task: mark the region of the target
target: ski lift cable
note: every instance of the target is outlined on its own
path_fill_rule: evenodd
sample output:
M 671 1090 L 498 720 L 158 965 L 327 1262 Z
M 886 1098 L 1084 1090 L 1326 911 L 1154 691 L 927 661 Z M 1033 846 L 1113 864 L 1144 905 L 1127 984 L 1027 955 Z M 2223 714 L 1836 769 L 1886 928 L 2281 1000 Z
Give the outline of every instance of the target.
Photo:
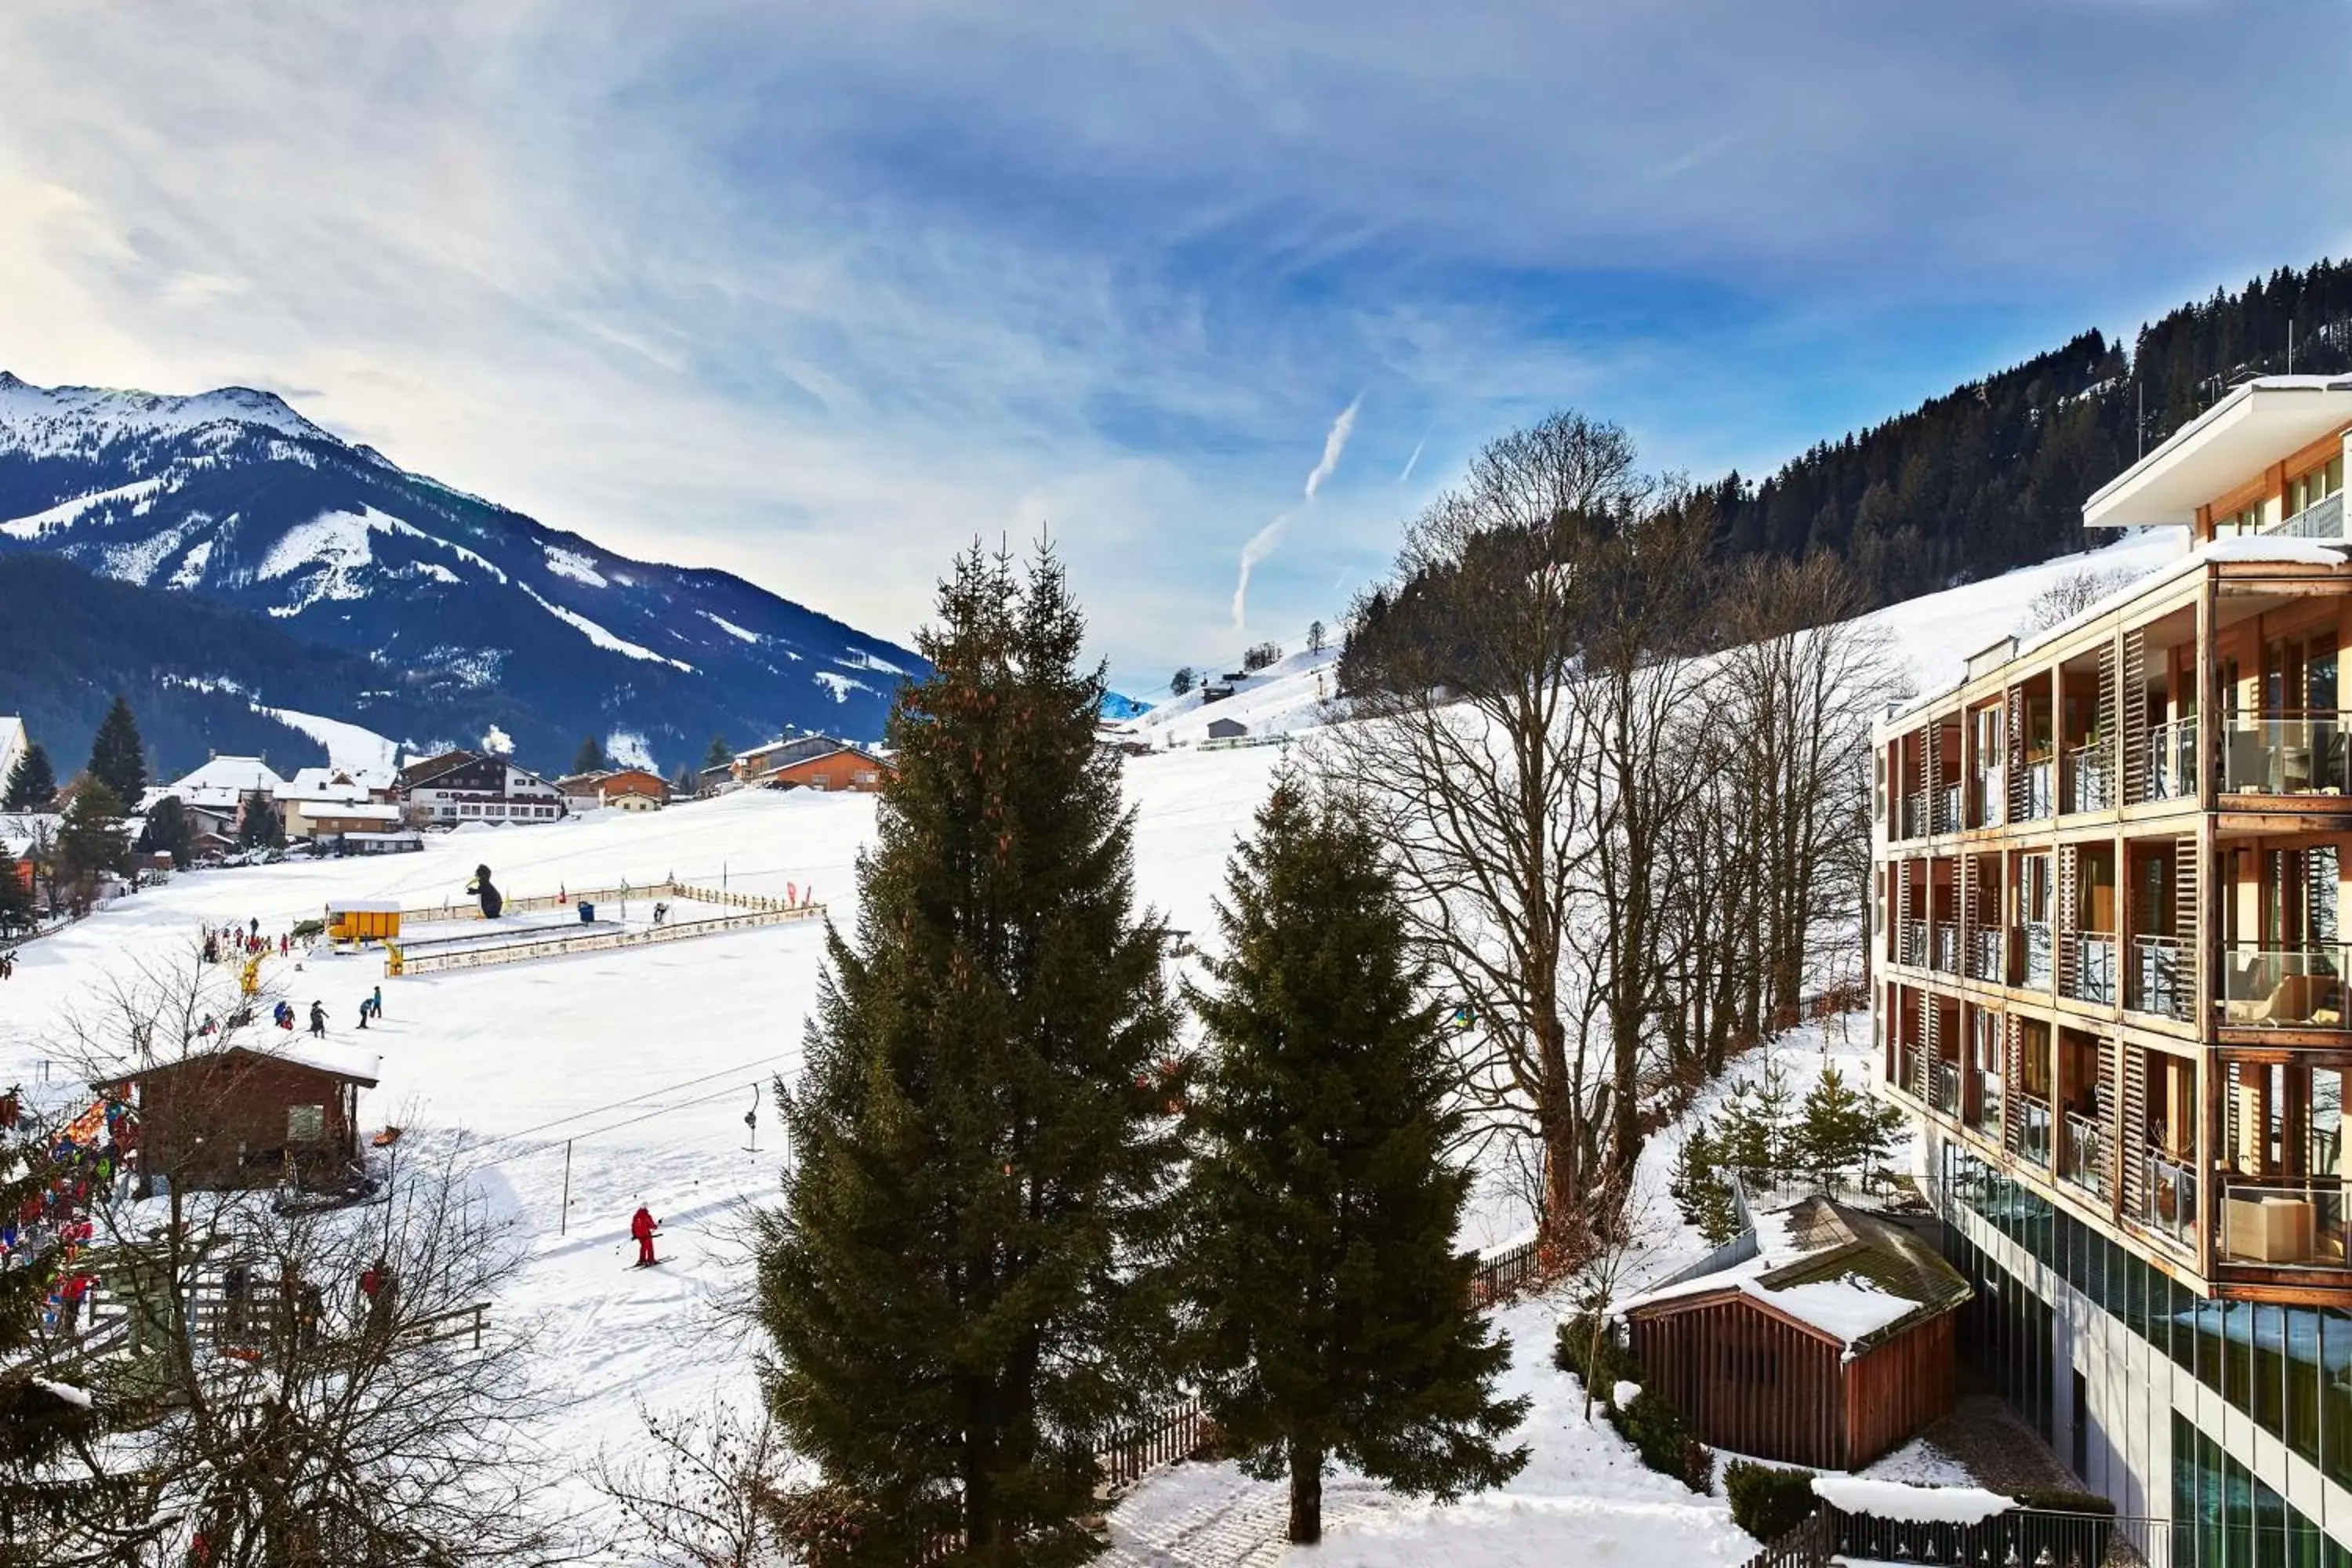
M 657 1087 L 627 1098 L 461 1147 L 458 1152 L 465 1155 L 532 1136 L 561 1126 L 629 1107 L 679 1090 L 782 1060 L 791 1053 L 777 1053 L 687 1079 Z M 738 1086 L 731 1086 L 724 1092 L 730 1094 L 738 1091 Z
M 712 1094 L 649 1110 L 637 1115 L 567 1136 L 566 1142 L 584 1141 L 680 1110 L 712 1104 L 737 1096 L 744 1086 L 739 1083 L 730 1085 Z M 552 1143 L 534 1148 L 518 1150 L 465 1165 L 462 1173 L 467 1176 L 516 1160 L 548 1152 L 558 1146 Z

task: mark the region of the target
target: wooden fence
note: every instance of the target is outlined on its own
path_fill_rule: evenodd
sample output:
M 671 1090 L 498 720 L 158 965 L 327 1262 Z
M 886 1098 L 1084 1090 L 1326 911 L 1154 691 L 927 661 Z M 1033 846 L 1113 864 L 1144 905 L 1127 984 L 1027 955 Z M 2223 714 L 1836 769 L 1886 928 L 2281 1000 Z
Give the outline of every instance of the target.
M 1528 1290 L 1547 1285 L 1565 1272 L 1539 1241 L 1532 1240 L 1482 1259 L 1472 1283 L 1473 1303 L 1482 1307 L 1507 1301 Z
M 1742 1568 L 1822 1568 L 1831 1561 L 1831 1552 L 1835 1538 L 1835 1524 L 1828 1510 L 1818 1508 L 1812 1513 L 1742 1564 Z
M 770 900 L 774 907 L 749 910 L 745 913 L 629 930 L 591 930 L 586 933 L 492 945 L 461 952 L 428 953 L 410 959 L 394 944 L 387 944 L 384 973 L 389 977 L 494 966 L 516 962 L 655 944 L 820 918 L 826 912 L 824 904 L 786 905 L 781 900 Z
M 593 903 L 617 902 L 629 898 L 661 899 L 678 895 L 675 882 L 666 881 L 639 887 L 628 885 L 564 891 L 552 895 L 522 895 L 504 898 L 502 911 L 522 913 L 566 908 L 585 900 Z M 482 919 L 478 901 L 469 900 L 400 910 L 400 917 L 404 926 L 407 922 L 430 923 Z
M 1196 1395 L 1164 1409 L 1139 1426 L 1116 1436 L 1097 1450 L 1096 1458 L 1103 1468 L 1105 1481 L 1112 1488 L 1126 1487 L 1157 1466 L 1182 1459 L 1200 1449 L 1209 1426 L 1202 1401 Z

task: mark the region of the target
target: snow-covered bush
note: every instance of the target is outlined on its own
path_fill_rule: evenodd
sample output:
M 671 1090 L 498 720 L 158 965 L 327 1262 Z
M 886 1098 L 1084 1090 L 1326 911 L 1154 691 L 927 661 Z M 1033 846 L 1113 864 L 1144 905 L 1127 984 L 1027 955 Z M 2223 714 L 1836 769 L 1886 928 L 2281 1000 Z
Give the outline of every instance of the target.
M 1661 1396 L 1644 1389 L 1622 1408 L 1612 1405 L 1606 1413 L 1611 1425 L 1634 1447 L 1648 1468 L 1684 1482 L 1692 1491 L 1703 1494 L 1712 1491 L 1715 1454 L 1696 1439 L 1683 1415 Z
M 1780 1539 L 1813 1512 L 1816 1505 L 1811 1471 L 1763 1465 L 1737 1459 L 1725 1469 L 1725 1489 L 1734 1522 L 1759 1541 L 1769 1544 Z

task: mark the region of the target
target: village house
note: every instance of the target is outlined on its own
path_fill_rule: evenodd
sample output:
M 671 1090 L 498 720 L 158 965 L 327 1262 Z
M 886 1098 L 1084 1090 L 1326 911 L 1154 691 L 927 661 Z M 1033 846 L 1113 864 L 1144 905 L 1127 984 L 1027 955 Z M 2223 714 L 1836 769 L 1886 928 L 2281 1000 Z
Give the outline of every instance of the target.
M 401 795 L 415 816 L 433 826 L 455 826 L 462 822 L 527 823 L 553 820 L 567 814 L 564 796 L 555 784 L 513 763 L 507 756 L 457 750 L 410 765 L 401 771 Z
M 624 768 L 600 775 L 595 787 L 595 798 L 599 805 L 627 811 L 659 810 L 668 803 L 669 786 L 659 775 L 645 769 Z
M 737 755 L 730 768 L 736 781 L 746 785 L 767 784 L 782 769 L 794 763 L 827 754 L 848 743 L 826 735 L 809 735 L 772 741 Z
M 358 832 L 386 832 L 400 826 L 402 809 L 390 800 L 389 779 L 379 784 L 352 771 L 315 767 L 299 770 L 277 794 L 286 836 L 290 839 L 315 839 Z
M 148 1195 L 159 1175 L 193 1190 L 225 1190 L 277 1185 L 290 1174 L 305 1186 L 331 1185 L 361 1163 L 357 1096 L 378 1082 L 380 1058 L 314 1046 L 277 1049 L 237 1044 L 198 1051 L 95 1082 L 98 1094 L 127 1102 L 137 1118 L 141 1196 Z
M 835 743 L 832 750 L 787 763 L 761 781 L 768 787 L 778 789 L 805 788 L 822 791 L 875 792 L 895 773 L 887 763 L 858 748 Z
M 1211 721 L 1207 727 L 1207 737 L 1212 740 L 1228 740 L 1240 739 L 1247 734 L 1246 725 L 1235 720 L 1222 717 Z

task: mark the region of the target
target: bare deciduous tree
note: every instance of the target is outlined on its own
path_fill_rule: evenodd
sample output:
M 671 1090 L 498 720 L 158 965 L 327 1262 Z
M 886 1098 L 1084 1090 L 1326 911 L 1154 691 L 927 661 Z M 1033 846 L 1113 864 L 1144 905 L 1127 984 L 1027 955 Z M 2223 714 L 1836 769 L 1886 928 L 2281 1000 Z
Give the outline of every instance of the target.
M 747 1418 L 723 1403 L 715 1402 L 709 1412 L 660 1416 L 640 1405 L 640 1421 L 652 1450 L 650 1458 L 631 1460 L 603 1454 L 592 1468 L 592 1484 L 621 1511 L 633 1549 L 664 1568 L 754 1568 L 775 1560 L 774 1514 L 780 1500 L 779 1476 L 787 1458 L 771 1416 L 757 1403 Z

